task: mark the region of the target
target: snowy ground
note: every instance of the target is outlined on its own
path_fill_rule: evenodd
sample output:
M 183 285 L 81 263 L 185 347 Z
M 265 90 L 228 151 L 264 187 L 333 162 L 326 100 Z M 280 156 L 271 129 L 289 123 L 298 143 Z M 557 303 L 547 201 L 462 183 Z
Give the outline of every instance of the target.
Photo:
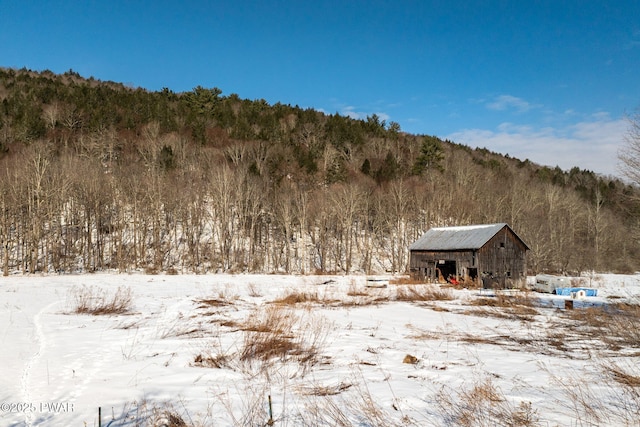
M 617 337 L 615 330 L 639 327 L 634 317 L 610 328 L 583 320 L 588 311 L 580 301 L 573 310 L 564 310 L 564 297 L 540 294 L 497 297 L 487 291 L 396 285 L 381 287 L 361 276 L 192 275 L 94 274 L 62 276 L 14 276 L 0 278 L 0 334 L 2 341 L 0 380 L 0 426 L 97 426 L 100 407 L 103 426 L 179 425 L 179 419 L 194 426 L 229 426 L 266 425 L 272 416 L 274 426 L 340 425 L 640 425 L 637 419 L 640 383 L 638 335 Z M 584 285 L 599 288 L 599 296 L 586 301 L 586 306 L 640 301 L 640 276 L 604 275 L 585 279 Z M 122 315 L 75 314 L 78 297 L 103 293 L 113 296 L 118 288 L 131 291 L 131 309 Z M 514 306 L 493 306 L 491 301 L 514 298 Z M 452 299 L 425 298 L 429 292 Z

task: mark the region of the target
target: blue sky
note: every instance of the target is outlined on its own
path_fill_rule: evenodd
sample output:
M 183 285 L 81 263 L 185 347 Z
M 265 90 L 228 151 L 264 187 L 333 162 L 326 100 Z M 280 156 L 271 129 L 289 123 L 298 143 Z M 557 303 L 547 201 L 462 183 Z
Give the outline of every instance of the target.
M 617 174 L 617 150 L 622 146 L 627 125 L 625 115 L 633 113 L 640 105 L 640 1 L 526 1 L 443 1 L 291 1 L 30 1 L 0 0 L 0 66 L 62 72 L 71 69 L 86 77 L 116 81 L 156 91 L 165 87 L 177 92 L 187 91 L 197 86 L 218 87 L 227 95 L 235 92 L 242 98 L 263 99 L 362 118 L 375 113 L 388 121 L 397 121 L 405 132 L 434 135 L 563 169 L 576 166 L 605 174 Z

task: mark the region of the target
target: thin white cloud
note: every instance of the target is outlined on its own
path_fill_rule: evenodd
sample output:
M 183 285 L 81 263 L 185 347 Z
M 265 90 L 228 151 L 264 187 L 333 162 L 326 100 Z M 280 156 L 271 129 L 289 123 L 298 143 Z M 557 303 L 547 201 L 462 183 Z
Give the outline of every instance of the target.
M 345 116 L 349 117 L 353 119 L 361 119 L 363 113 L 362 113 L 355 111 L 355 107 L 351 106 L 346 106 L 341 109 L 341 114 Z
M 488 109 L 497 111 L 514 110 L 518 112 L 526 112 L 530 110 L 535 107 L 535 106 L 526 101 L 521 98 L 516 97 L 511 95 L 502 95 L 497 97 L 492 101 L 485 104 Z
M 378 116 L 380 120 L 389 121 L 390 117 L 387 113 L 381 112 L 370 112 L 356 111 L 356 108 L 352 106 L 346 106 L 341 109 L 341 114 L 350 118 L 360 120 L 365 120 L 368 116 L 372 116 L 374 113 Z
M 564 170 L 577 167 L 605 175 L 620 176 L 617 166 L 617 152 L 624 142 L 624 136 L 627 131 L 628 122 L 623 119 L 611 119 L 608 114 L 599 114 L 591 120 L 578 122 L 564 127 L 538 127 L 527 125 L 517 125 L 510 123 L 503 123 L 494 130 L 480 129 L 467 129 L 448 135 L 447 139 L 473 147 L 482 147 L 523 160 L 528 159 L 536 163 L 552 167 L 558 166 Z
M 387 114 L 383 112 L 376 112 L 375 114 L 382 120 L 386 121 L 387 123 L 390 119 L 390 116 Z

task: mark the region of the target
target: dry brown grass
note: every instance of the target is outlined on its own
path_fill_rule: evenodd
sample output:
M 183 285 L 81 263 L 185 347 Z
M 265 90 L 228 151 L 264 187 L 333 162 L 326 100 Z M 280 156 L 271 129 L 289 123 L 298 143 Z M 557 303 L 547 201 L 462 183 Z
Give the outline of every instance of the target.
M 401 276 L 399 277 L 395 277 L 389 280 L 389 284 L 394 285 L 416 285 L 425 284 L 425 281 L 423 279 L 419 279 L 411 276 Z
M 346 294 L 347 298 L 336 296 L 326 289 L 323 293 L 315 292 L 306 292 L 295 290 L 291 291 L 271 302 L 274 304 L 284 306 L 295 306 L 301 304 L 305 304 L 338 307 L 358 307 L 383 304 L 391 301 L 389 288 L 372 288 L 360 287 L 353 280 L 350 284 Z
M 482 297 L 471 300 L 470 305 L 485 308 L 467 310 L 463 313 L 470 315 L 508 319 L 524 321 L 532 321 L 534 316 L 539 313 L 536 307 L 538 303 L 536 299 L 528 292 L 513 294 L 509 293 L 497 292 L 494 297 Z
M 215 298 L 201 298 L 194 301 L 200 304 L 198 307 L 200 309 L 210 307 L 219 307 L 226 306 L 231 304 L 230 302 L 223 299 Z
M 325 344 L 331 326 L 325 319 L 313 316 L 308 312 L 298 314 L 288 306 L 282 305 L 270 305 L 264 308 L 257 310 L 239 326 L 244 332 L 244 338 L 238 355 L 239 361 L 250 364 L 254 361 L 266 362 L 271 359 L 286 360 L 294 360 L 299 363 L 314 365 L 320 358 L 320 353 Z
M 472 301 L 472 305 L 497 307 L 510 308 L 518 306 L 519 307 L 525 307 L 532 308 L 537 306 L 538 302 L 531 292 L 520 292 L 514 293 L 497 291 L 494 297 L 482 297 Z
M 310 309 L 298 309 L 292 299 L 285 298 L 277 304 L 269 304 L 257 307 L 244 319 L 222 319 L 213 321 L 234 330 L 228 333 L 239 333 L 240 335 L 231 347 L 223 350 L 217 340 L 210 341 L 208 348 L 195 355 L 192 364 L 196 366 L 215 368 L 227 368 L 244 371 L 258 368 L 258 372 L 274 363 L 295 362 L 305 370 L 310 366 L 320 362 L 324 363 L 328 359 L 321 354 L 332 325 L 320 316 L 314 315 Z M 216 299 L 214 305 L 220 304 Z
M 440 301 L 446 301 L 453 300 L 454 298 L 451 292 L 434 285 L 409 285 L 407 286 L 398 286 L 396 289 L 396 295 L 395 299 L 398 301 L 411 302 Z
M 222 326 L 236 330 L 241 328 L 241 323 L 237 321 L 230 319 L 220 319 L 216 322 L 221 326 Z
M 208 310 L 206 311 L 199 311 L 197 316 L 210 316 L 222 313 L 234 308 L 234 305 L 240 300 L 240 296 L 227 289 L 222 289 L 212 295 L 194 299 L 193 302 L 198 305 L 195 307 L 199 310 Z
M 170 267 L 166 270 L 166 274 L 169 275 L 178 275 L 179 273 L 179 271 L 174 267 Z
M 313 292 L 308 292 L 297 290 L 290 290 L 282 296 L 270 302 L 273 304 L 287 306 L 294 306 L 300 304 L 315 304 L 325 306 L 341 305 L 345 302 L 333 295 L 332 291 L 326 289 L 322 292 L 315 291 Z
M 342 393 L 347 390 L 341 390 L 339 396 L 331 392 L 335 390 L 331 387 L 328 394 L 306 395 L 303 401 L 304 409 L 300 414 L 300 419 L 294 424 L 301 427 L 330 426 L 340 427 L 367 426 L 375 426 L 396 427 L 421 425 L 407 417 L 401 416 L 399 421 L 385 410 L 378 399 L 373 398 L 363 381 L 358 381 L 352 384 L 347 384 L 349 389 L 347 393 Z M 394 412 L 400 409 L 394 402 Z
M 325 302 L 319 297 L 317 291 L 316 293 L 312 293 L 293 291 L 273 301 L 274 304 L 285 305 L 293 305 L 305 303 L 312 303 L 321 304 Z
M 195 366 L 211 368 L 221 369 L 230 367 L 230 359 L 229 355 L 223 354 L 215 354 L 208 352 L 204 352 L 195 356 L 192 365 Z
M 369 292 L 364 288 L 356 285 L 355 281 L 351 281 L 347 292 L 347 296 L 354 297 L 364 297 L 369 296 Z
M 249 296 L 256 298 L 262 297 L 262 293 L 259 290 L 258 285 L 252 282 L 247 285 L 247 289 Z
M 96 287 L 83 285 L 82 287 L 73 287 L 70 292 L 69 298 L 71 305 L 71 311 L 79 314 L 102 315 L 110 315 L 123 314 L 131 311 L 133 299 L 131 288 L 120 286 L 112 293 Z
M 347 390 L 353 386 L 353 383 L 344 382 L 340 382 L 339 384 L 327 386 L 323 385 L 312 385 L 308 387 L 299 387 L 299 391 L 302 395 L 311 396 L 334 396 L 339 394 Z
M 436 400 L 441 414 L 445 421 L 446 425 L 453 425 L 465 427 L 490 426 L 530 427 L 540 425 L 539 418 L 536 410 L 532 407 L 531 403 L 522 401 L 516 406 L 507 400 L 500 389 L 494 385 L 489 377 L 475 382 L 468 387 L 463 387 L 454 391 L 447 387 L 443 387 L 438 394 Z
M 444 334 L 439 332 L 423 330 L 415 327 L 412 325 L 406 325 L 408 329 L 412 330 L 413 332 L 409 337 L 410 339 L 415 340 L 438 340 L 443 338 Z
M 615 351 L 625 348 L 632 348 L 636 349 L 640 348 L 640 305 L 625 303 L 614 303 L 605 305 L 598 307 L 591 307 L 582 309 L 566 310 L 563 312 L 564 316 L 574 322 L 573 331 L 591 339 L 596 338 L 604 343 L 610 350 Z
M 633 374 L 626 370 L 615 364 L 604 366 L 604 370 L 617 382 L 627 387 L 638 388 L 640 387 L 640 375 Z
M 574 425 L 597 425 L 636 426 L 640 425 L 638 419 L 640 412 L 640 371 L 634 360 L 629 359 L 625 362 L 613 358 L 600 360 L 599 365 L 601 372 L 594 372 L 591 377 L 586 377 L 584 372 L 567 372 L 560 374 L 550 373 L 551 381 L 559 386 L 562 391 L 562 395 L 558 403 L 567 407 L 573 412 L 572 416 L 576 421 Z
M 179 405 L 172 402 L 151 402 L 144 400 L 140 402 L 135 401 L 126 405 L 122 413 L 119 418 L 112 417 L 110 420 L 102 419 L 102 425 L 126 425 L 132 427 L 204 427 L 207 423 L 199 420 L 194 422 L 189 414 L 184 408 L 184 402 L 179 402 Z M 177 406 L 183 407 L 179 410 Z
M 382 292 L 376 288 L 376 291 L 366 295 L 362 296 L 353 296 L 349 299 L 345 299 L 337 302 L 332 305 L 342 307 L 354 307 L 375 306 L 387 303 L 391 301 L 391 299 L 388 292 Z

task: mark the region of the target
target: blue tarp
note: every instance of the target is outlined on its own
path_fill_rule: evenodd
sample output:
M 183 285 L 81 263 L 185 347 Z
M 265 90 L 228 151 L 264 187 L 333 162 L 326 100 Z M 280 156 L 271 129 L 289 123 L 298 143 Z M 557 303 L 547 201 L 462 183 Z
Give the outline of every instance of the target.
M 585 292 L 585 296 L 592 297 L 598 296 L 597 295 L 597 289 L 577 287 L 575 288 L 556 288 L 555 291 L 556 295 L 569 296 L 571 296 L 572 293 L 576 293 L 580 291 L 584 291 Z

